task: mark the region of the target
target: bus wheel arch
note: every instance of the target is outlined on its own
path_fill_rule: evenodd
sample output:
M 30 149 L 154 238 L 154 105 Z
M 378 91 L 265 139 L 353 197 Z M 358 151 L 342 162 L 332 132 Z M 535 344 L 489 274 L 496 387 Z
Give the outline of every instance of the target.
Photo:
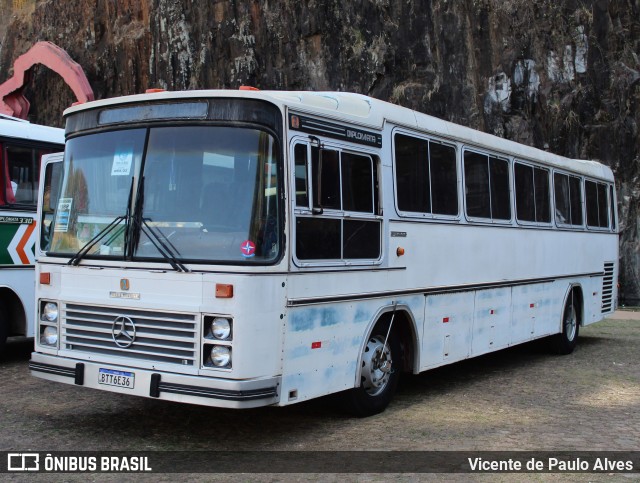
M 410 314 L 409 308 L 400 305 L 386 307 L 381 309 L 368 327 L 359 355 L 354 388 L 345 392 L 345 407 L 353 414 L 360 417 L 370 416 L 384 411 L 394 396 L 401 372 L 413 369 L 417 339 L 414 319 Z
M 363 338 L 363 342 L 361 348 L 361 354 L 365 347 L 367 339 L 379 325 L 387 327 L 393 318 L 392 330 L 396 332 L 400 342 L 402 357 L 402 372 L 408 372 L 419 373 L 419 355 L 418 332 L 416 321 L 409 306 L 400 302 L 396 305 L 391 304 L 380 308 L 370 322 L 366 331 L 367 338 Z M 356 376 L 356 384 L 358 383 L 360 375 L 359 372 Z
M 554 349 L 558 354 L 565 355 L 572 353 L 577 344 L 580 326 L 584 324 L 584 299 L 582 289 L 579 284 L 573 284 L 569 286 L 566 294 L 561 315 L 561 321 L 560 332 L 554 336 Z
M 8 335 L 26 335 L 27 320 L 23 305 L 21 300 L 15 292 L 9 288 L 5 287 L 0 287 L 0 347 Z

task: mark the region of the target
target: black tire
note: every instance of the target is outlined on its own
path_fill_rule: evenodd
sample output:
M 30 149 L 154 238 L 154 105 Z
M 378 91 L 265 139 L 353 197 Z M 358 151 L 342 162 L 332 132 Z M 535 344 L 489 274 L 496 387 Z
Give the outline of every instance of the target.
M 561 355 L 566 355 L 572 353 L 577 344 L 579 332 L 580 323 L 578 305 L 578 298 L 575 294 L 575 291 L 572 291 L 567 298 L 563 312 L 562 321 L 562 331 L 554 337 L 554 348 L 555 352 Z
M 2 355 L 5 347 L 6 340 L 8 336 L 9 326 L 9 318 L 5 306 L 1 300 L 0 302 L 0 355 Z
M 368 339 L 360 358 L 361 374 L 361 385 L 344 393 L 344 404 L 348 412 L 358 417 L 367 417 L 383 412 L 391 401 L 396 391 L 402 367 L 401 345 L 397 335 L 392 329 L 385 345 L 388 329 L 388 322 L 376 326 Z

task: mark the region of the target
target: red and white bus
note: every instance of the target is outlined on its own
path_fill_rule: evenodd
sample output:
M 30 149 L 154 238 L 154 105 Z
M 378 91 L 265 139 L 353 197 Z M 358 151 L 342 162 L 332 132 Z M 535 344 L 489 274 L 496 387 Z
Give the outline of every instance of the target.
M 3 349 L 7 338 L 11 336 L 25 336 L 32 337 L 34 333 L 34 277 L 36 226 L 36 210 L 41 159 L 44 154 L 64 150 L 64 130 L 55 128 L 32 124 L 26 121 L 0 114 L 0 355 Z

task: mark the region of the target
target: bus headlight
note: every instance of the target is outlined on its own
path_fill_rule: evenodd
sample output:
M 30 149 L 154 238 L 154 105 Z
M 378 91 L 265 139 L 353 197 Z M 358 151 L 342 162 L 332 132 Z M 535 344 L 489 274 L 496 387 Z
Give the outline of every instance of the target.
M 231 362 L 231 348 L 224 346 L 213 346 L 211 350 L 209 359 L 211 364 L 216 367 L 224 368 L 229 366 Z
M 58 341 L 58 332 L 57 327 L 51 326 L 44 326 L 41 329 L 40 345 L 56 346 Z
M 228 319 L 219 317 L 215 317 L 212 322 L 210 330 L 213 337 L 219 340 L 226 340 L 230 338 L 231 332 L 231 321 Z
M 41 315 L 41 320 L 51 322 L 56 322 L 58 318 L 58 305 L 51 302 L 47 302 L 43 307 Z

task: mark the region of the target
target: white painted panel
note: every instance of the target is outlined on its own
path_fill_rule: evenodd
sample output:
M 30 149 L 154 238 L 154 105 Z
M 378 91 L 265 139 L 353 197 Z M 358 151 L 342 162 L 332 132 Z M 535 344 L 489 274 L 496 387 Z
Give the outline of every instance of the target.
M 510 338 L 511 304 L 511 287 L 477 291 L 475 297 L 475 309 L 472 336 L 472 355 L 478 355 L 505 347 L 509 346 Z
M 427 296 L 425 310 L 424 335 L 421 346 L 422 348 L 421 369 L 425 369 L 464 359 L 469 357 L 471 345 L 471 329 L 473 320 L 474 298 L 474 292 L 463 292 L 459 293 Z

